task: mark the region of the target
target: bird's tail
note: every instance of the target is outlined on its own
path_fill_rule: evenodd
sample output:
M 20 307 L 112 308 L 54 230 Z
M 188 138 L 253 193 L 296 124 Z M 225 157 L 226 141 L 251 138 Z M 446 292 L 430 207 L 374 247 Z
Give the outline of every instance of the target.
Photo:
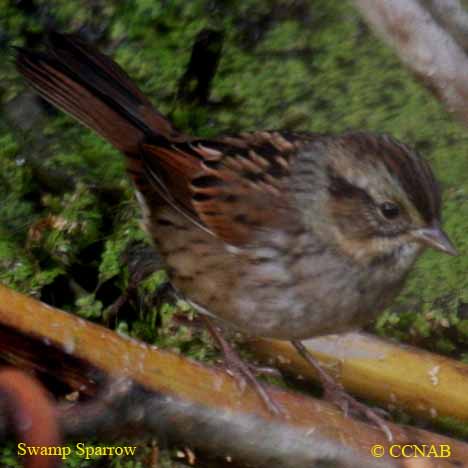
M 149 135 L 176 139 L 180 136 L 166 118 L 156 110 L 123 70 L 109 58 L 95 50 L 76 36 L 56 33 L 50 33 L 48 39 L 49 49 L 42 53 L 18 48 L 16 58 L 17 68 L 30 84 L 44 98 L 102 136 L 115 147 L 129 156 L 137 159 L 141 142 Z

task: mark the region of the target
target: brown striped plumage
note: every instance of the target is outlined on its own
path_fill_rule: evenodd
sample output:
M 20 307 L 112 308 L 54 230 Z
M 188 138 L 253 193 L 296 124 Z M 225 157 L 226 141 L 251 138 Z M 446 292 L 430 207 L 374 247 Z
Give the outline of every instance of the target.
M 395 298 L 417 256 L 428 246 L 453 255 L 456 251 L 440 227 L 441 202 L 439 189 L 428 164 L 415 152 L 390 137 L 361 133 L 350 133 L 338 136 L 274 131 L 265 131 L 220 137 L 212 140 L 187 136 L 177 131 L 165 117 L 157 111 L 117 64 L 76 37 L 52 33 L 46 53 L 17 49 L 17 67 L 30 84 L 46 99 L 98 133 L 126 156 L 128 174 L 134 181 L 147 229 L 166 262 L 173 285 L 201 311 L 219 318 L 247 334 L 291 340 L 298 350 L 318 371 L 327 392 L 340 402 L 358 408 L 388 432 L 379 418 L 332 386 L 329 377 L 315 365 L 298 340 L 314 336 L 350 330 L 369 322 Z M 271 409 L 277 410 L 261 387 L 251 378 L 261 396 Z
M 177 131 L 167 119 L 157 111 L 118 65 L 74 36 L 52 33 L 46 53 L 18 49 L 17 68 L 43 97 L 101 135 L 127 156 L 127 171 L 135 183 L 144 212 L 146 226 L 165 259 L 175 286 L 200 309 L 223 319 L 247 333 L 286 339 L 298 339 L 355 328 L 373 319 L 398 293 L 411 266 L 426 245 L 450 253 L 456 252 L 440 228 L 440 192 L 428 164 L 415 152 L 390 137 L 359 133 L 349 133 L 341 136 L 265 131 L 220 137 L 212 140 L 187 136 Z

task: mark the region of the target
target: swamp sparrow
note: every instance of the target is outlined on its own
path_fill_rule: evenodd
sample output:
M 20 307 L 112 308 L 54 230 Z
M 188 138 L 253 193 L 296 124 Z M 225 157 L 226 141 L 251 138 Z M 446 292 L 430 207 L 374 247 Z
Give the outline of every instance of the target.
M 338 136 L 278 131 L 261 131 L 208 139 L 188 136 L 177 131 L 167 119 L 157 111 L 117 64 L 76 37 L 52 33 L 49 38 L 49 50 L 44 53 L 18 49 L 17 68 L 43 97 L 101 135 L 126 156 L 128 174 L 133 179 L 144 215 L 144 223 L 165 261 L 173 284 L 198 310 L 221 319 L 249 335 L 291 340 L 300 349 L 298 340 L 357 328 L 373 320 L 398 294 L 413 263 L 427 246 L 455 256 L 455 249 L 441 228 L 441 201 L 439 189 L 428 163 L 414 151 L 391 137 L 358 132 Z

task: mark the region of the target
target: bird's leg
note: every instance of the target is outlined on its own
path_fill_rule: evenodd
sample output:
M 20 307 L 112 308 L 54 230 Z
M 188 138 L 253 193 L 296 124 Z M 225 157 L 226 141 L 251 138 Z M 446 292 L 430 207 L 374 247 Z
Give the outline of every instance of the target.
M 204 318 L 209 332 L 221 350 L 225 361 L 226 365 L 237 382 L 241 390 L 245 389 L 246 382 L 251 384 L 269 411 L 275 415 L 284 415 L 284 411 L 274 400 L 268 393 L 264 385 L 256 377 L 248 365 L 242 359 L 234 349 L 224 337 L 218 327 L 214 324 L 210 318 L 205 316 Z
M 116 299 L 114 303 L 107 309 L 104 316 L 107 323 L 110 323 L 118 314 L 121 309 L 128 303 L 130 299 L 136 292 L 139 284 L 148 274 L 142 269 L 134 274 L 130 279 L 127 286 L 120 296 Z
M 188 318 L 186 313 L 182 313 L 178 314 L 177 313 L 173 315 L 173 320 L 179 325 L 183 325 L 190 328 L 199 330 L 199 329 L 207 327 L 206 318 L 205 316 L 200 317 Z M 281 372 L 277 368 L 269 366 L 263 366 L 257 365 L 250 363 L 246 363 L 246 364 L 254 375 L 261 376 L 267 376 L 281 378 L 282 376 Z M 219 341 L 215 338 L 218 345 L 220 347 L 223 349 Z
M 349 411 L 357 413 L 364 417 L 368 420 L 372 422 L 383 431 L 390 443 L 393 441 L 393 436 L 386 422 L 376 411 L 357 400 L 347 393 L 342 385 L 330 376 L 321 366 L 318 362 L 301 342 L 295 340 L 290 342 L 299 353 L 316 372 L 324 390 L 324 398 L 338 406 L 347 415 Z

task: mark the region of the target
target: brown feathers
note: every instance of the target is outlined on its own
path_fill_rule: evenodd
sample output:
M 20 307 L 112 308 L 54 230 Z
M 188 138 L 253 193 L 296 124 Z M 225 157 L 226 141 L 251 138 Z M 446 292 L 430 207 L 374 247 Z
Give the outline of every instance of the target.
M 98 133 L 121 151 L 127 153 L 135 153 L 139 151 L 139 145 L 146 134 L 155 133 L 169 136 L 175 132 L 170 123 L 158 113 L 121 68 L 107 57 L 91 48 L 75 36 L 51 33 L 49 37 L 49 50 L 44 53 L 18 49 L 16 61 L 17 67 L 31 85 L 35 89 L 46 99 Z
M 284 180 L 289 174 L 291 160 L 303 142 L 298 139 L 290 141 L 277 132 L 261 132 L 252 134 L 244 134 L 222 137 L 214 141 L 194 139 L 184 143 L 172 143 L 159 141 L 154 144 L 143 144 L 144 163 L 153 175 L 153 182 L 159 191 L 167 191 L 173 198 L 173 202 L 179 204 L 191 219 L 202 224 L 210 231 L 228 243 L 235 245 L 241 245 L 250 241 L 257 231 L 273 226 L 277 217 L 275 210 L 287 209 L 287 199 L 284 195 L 288 187 Z M 284 151 L 278 150 L 279 145 Z M 271 209 L 265 210 L 268 205 Z
M 358 133 L 345 134 L 339 137 L 271 131 L 262 131 L 221 137 L 211 140 L 190 137 L 177 132 L 171 123 L 155 109 L 123 70 L 109 58 L 75 36 L 51 33 L 46 53 L 18 49 L 17 68 L 43 97 L 101 135 L 127 156 L 127 168 L 139 191 L 154 204 L 154 193 L 195 225 L 226 242 L 238 246 L 252 243 L 262 231 L 287 228 L 291 219 L 306 222 L 307 228 L 313 230 L 315 221 L 332 216 L 331 222 L 343 227 L 339 238 L 379 236 L 396 237 L 420 222 L 430 223 L 440 218 L 440 193 L 429 166 L 419 155 L 389 137 Z M 399 220 L 388 221 L 381 218 L 378 206 L 394 202 L 402 214 Z M 327 205 L 319 204 L 320 212 L 311 215 L 320 199 L 315 192 L 327 189 L 332 199 Z M 317 150 L 316 143 L 328 148 L 325 154 Z M 293 218 L 299 209 L 303 213 Z
M 351 133 L 338 136 L 276 131 L 262 131 L 209 139 L 190 137 L 177 132 L 169 121 L 157 111 L 117 64 L 74 36 L 51 34 L 48 51 L 41 53 L 18 49 L 17 68 L 42 96 L 96 131 L 126 155 L 129 174 L 133 177 L 143 210 L 145 226 L 157 244 L 176 288 L 200 307 L 253 335 L 287 339 L 302 339 L 325 333 L 341 332 L 368 322 L 394 299 L 417 256 L 428 246 L 453 255 L 455 250 L 440 227 L 440 193 L 428 164 L 415 152 L 391 138 L 364 133 Z

